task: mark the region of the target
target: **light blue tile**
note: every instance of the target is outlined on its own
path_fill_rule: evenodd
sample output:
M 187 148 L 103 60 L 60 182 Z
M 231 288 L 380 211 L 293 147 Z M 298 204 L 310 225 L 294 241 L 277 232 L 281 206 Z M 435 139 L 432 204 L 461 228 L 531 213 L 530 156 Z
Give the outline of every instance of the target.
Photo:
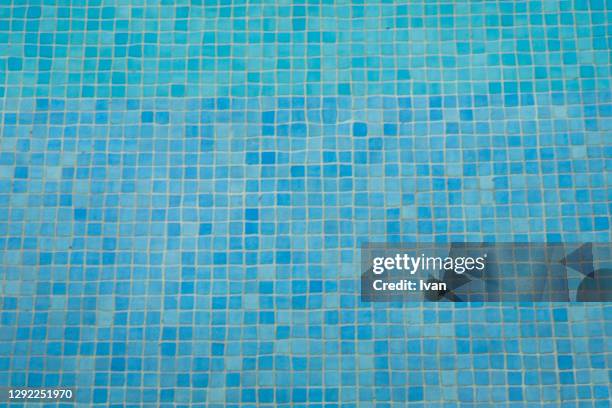
M 572 406 L 608 406 L 610 309 L 606 304 L 434 305 L 367 305 L 358 299 L 359 244 L 366 241 L 610 241 L 609 170 L 611 118 L 609 18 L 610 4 L 603 2 L 372 2 L 295 4 L 275 2 L 143 2 L 132 7 L 113 0 L 83 4 L 0 4 L 0 249 L 0 386 L 73 386 L 82 406 L 105 406 L 127 402 L 140 406 L 443 406 L 468 405 L 557 406 L 562 399 Z

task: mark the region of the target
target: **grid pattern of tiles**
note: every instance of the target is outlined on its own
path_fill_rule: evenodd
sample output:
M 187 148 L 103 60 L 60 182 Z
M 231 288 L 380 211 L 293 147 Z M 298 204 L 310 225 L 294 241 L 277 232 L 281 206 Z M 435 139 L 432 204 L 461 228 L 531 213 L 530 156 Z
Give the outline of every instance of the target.
M 358 1 L 56 1 L 0 1 L 0 386 L 73 387 L 81 406 L 274 406 L 319 407 L 489 406 L 610 407 L 612 374 L 612 305 L 522 304 L 518 305 L 370 304 L 359 302 L 359 246 L 362 242 L 439 241 L 609 241 L 612 140 L 611 41 L 612 2 L 603 0 L 426 2 Z

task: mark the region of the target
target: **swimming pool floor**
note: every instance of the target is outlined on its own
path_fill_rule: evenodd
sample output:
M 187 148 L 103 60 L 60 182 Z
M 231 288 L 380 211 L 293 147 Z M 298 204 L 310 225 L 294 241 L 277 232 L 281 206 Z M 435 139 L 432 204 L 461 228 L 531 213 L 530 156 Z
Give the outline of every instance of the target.
M 266 1 L 224 0 L 0 1 L 0 387 L 71 387 L 78 406 L 313 407 L 610 407 L 612 374 L 612 305 L 552 303 L 493 304 L 367 303 L 359 299 L 359 246 L 365 242 L 610 242 L 610 176 L 612 149 L 611 33 L 612 1 Z

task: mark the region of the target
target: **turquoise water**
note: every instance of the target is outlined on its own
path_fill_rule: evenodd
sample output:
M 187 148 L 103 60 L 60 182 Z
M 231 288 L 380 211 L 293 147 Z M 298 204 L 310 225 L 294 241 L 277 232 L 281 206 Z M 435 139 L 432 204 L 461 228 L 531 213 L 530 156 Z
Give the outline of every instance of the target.
M 306 2 L 236 1 L 0 1 L 0 387 L 71 387 L 80 406 L 494 407 L 610 407 L 612 308 L 609 304 L 371 304 L 359 300 L 360 246 L 365 241 L 610 242 L 611 119 L 611 1 Z

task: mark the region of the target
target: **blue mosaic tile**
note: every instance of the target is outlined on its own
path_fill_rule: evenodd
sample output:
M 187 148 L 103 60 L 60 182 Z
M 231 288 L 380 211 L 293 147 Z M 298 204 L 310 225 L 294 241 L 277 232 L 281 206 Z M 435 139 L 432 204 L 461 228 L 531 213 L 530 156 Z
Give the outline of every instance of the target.
M 68 387 L 74 389 L 78 406 L 233 407 L 491 407 L 610 407 L 612 308 L 609 304 L 368 304 L 359 299 L 359 245 L 364 242 L 461 241 L 610 242 L 611 105 L 610 1 L 440 2 L 355 1 L 351 2 L 139 1 L 91 0 L 87 2 L 58 1 L 0 2 L 0 387 Z

